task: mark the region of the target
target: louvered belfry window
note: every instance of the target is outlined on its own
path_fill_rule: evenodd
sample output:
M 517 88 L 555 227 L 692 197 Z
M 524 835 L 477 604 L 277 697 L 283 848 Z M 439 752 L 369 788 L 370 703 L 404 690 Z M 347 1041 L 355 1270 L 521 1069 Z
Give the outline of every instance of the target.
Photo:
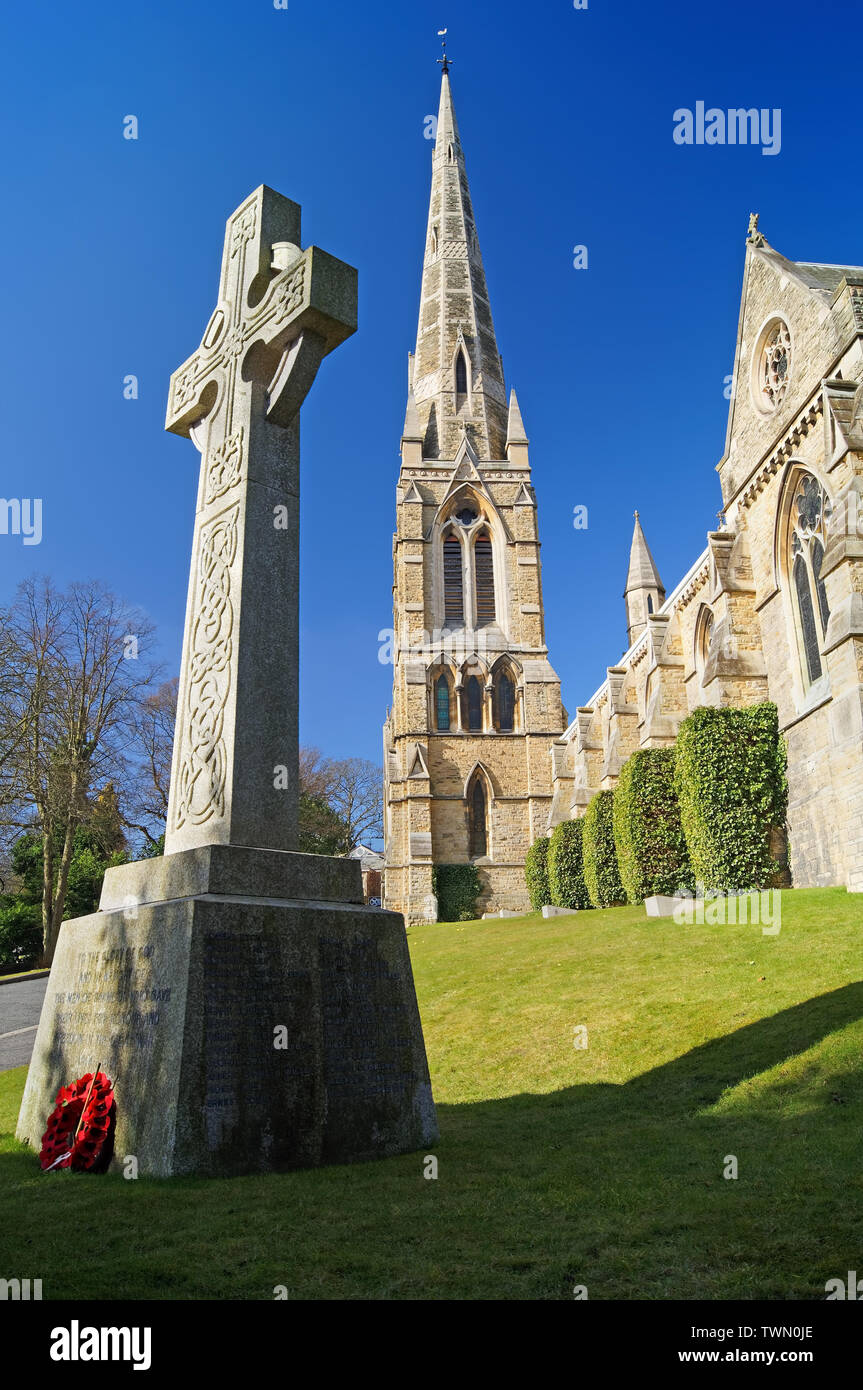
M 444 582 L 444 622 L 462 624 L 464 620 L 462 554 L 461 544 L 454 535 L 446 536 L 443 548 Z
M 486 531 L 478 533 L 475 544 L 475 562 L 477 626 L 487 625 L 495 622 L 494 566 L 491 540 Z

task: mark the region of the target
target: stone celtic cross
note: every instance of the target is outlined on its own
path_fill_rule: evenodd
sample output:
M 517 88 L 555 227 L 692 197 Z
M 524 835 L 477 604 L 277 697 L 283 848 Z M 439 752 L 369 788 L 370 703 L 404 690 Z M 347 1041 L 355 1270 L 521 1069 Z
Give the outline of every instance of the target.
M 276 850 L 295 850 L 298 772 L 299 411 L 323 358 L 356 330 L 357 271 L 315 247 L 300 250 L 300 206 L 262 185 L 240 207 L 227 222 L 218 302 L 198 349 L 171 377 L 166 429 L 192 438 L 202 455 L 185 627 L 165 850 L 166 854 L 209 844 L 237 845 Z

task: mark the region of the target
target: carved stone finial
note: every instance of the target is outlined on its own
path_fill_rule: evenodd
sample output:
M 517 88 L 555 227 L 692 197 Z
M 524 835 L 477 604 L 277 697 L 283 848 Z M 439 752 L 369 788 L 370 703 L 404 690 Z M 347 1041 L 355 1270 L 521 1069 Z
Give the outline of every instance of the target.
M 758 247 L 763 246 L 765 241 L 764 236 L 758 231 L 759 213 L 750 213 L 747 235 L 747 242 L 752 245 Z

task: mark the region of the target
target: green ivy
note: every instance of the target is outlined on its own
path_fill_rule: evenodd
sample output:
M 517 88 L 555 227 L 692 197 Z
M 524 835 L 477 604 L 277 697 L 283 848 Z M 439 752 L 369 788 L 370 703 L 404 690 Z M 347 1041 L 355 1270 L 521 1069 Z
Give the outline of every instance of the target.
M 675 894 L 681 890 L 694 891 L 694 882 L 680 816 L 680 808 L 674 782 L 676 755 L 674 748 L 641 749 L 634 753 L 622 768 L 613 799 L 613 831 L 620 878 L 630 903 L 639 903 L 653 894 Z
M 784 828 L 787 805 L 786 753 L 784 740 L 779 732 L 776 706 L 769 701 L 745 709 L 699 707 L 682 722 L 678 735 L 675 780 L 680 807 L 682 825 L 695 878 L 707 889 L 730 891 L 769 887 L 779 869 L 769 849 L 771 827 Z
M 542 906 L 551 902 L 548 861 L 550 843 L 548 837 L 542 836 L 536 840 L 527 851 L 525 866 L 525 878 L 530 897 L 531 905 L 534 910 L 540 910 Z
M 432 872 L 432 887 L 438 902 L 438 920 L 444 922 L 474 920 L 477 915 L 477 903 L 482 890 L 477 867 L 473 864 L 434 865 Z
M 614 839 L 613 813 L 614 795 L 611 791 L 599 791 L 591 800 L 584 818 L 583 847 L 584 878 L 591 903 L 596 907 L 606 907 L 624 902 L 626 897 L 620 878 Z
M 575 909 L 588 909 L 591 905 L 585 881 L 583 859 L 583 842 L 584 820 L 565 820 L 555 828 L 549 842 L 548 859 L 548 879 L 551 903 L 556 906 Z

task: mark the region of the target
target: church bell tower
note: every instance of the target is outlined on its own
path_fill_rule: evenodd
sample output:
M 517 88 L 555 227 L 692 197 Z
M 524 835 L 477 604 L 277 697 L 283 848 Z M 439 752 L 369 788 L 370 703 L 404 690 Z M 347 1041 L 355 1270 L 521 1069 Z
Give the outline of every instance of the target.
M 507 398 L 446 62 L 444 58 L 415 354 L 409 357 L 409 387 L 401 450 L 394 543 L 394 674 L 392 706 L 384 728 L 386 869 L 385 906 L 403 912 L 409 924 L 434 920 L 433 866 L 475 862 L 483 890 L 477 911 L 530 910 L 523 872 L 527 848 L 547 830 L 552 792 L 549 746 L 568 722 L 545 643 L 537 514 L 525 430 L 514 389 Z

